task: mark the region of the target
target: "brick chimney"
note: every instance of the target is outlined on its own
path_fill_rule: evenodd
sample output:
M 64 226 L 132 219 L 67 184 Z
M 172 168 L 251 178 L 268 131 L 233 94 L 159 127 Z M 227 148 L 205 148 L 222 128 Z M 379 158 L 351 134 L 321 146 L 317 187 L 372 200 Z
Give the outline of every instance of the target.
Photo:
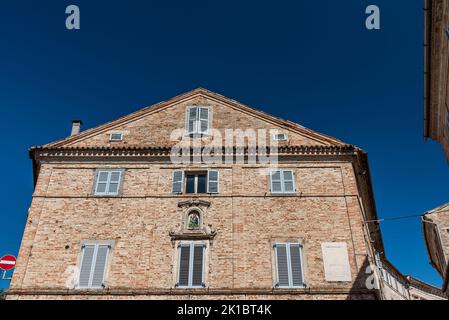
M 78 135 L 80 133 L 81 129 L 81 127 L 83 123 L 81 120 L 73 120 L 72 123 L 72 127 L 71 136 Z

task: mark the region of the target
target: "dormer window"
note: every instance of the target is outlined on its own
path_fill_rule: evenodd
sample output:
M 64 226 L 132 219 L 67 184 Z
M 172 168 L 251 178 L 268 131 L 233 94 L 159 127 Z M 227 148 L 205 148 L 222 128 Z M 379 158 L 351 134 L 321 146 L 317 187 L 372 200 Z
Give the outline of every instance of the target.
M 198 135 L 209 134 L 210 130 L 210 125 L 211 113 L 209 107 L 189 107 L 187 110 L 186 128 L 189 135 Z
M 123 134 L 121 133 L 111 133 L 110 136 L 110 141 L 113 142 L 119 142 L 123 140 Z
M 273 141 L 287 141 L 288 137 L 288 135 L 284 133 L 280 133 L 282 134 L 274 134 L 273 137 Z

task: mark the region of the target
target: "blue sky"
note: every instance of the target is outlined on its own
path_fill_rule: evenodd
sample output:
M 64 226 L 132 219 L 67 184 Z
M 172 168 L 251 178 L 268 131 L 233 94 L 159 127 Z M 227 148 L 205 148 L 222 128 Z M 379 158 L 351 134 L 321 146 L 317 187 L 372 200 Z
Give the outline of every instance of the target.
M 0 4 L 0 102 L 3 133 L 1 153 L 3 183 L 0 184 L 0 255 L 18 252 L 33 189 L 31 164 L 27 152 L 28 148 L 62 138 L 70 134 L 71 119 L 83 119 L 87 129 L 189 90 L 201 86 L 265 111 L 358 146 L 368 151 L 378 211 L 381 218 L 420 214 L 448 201 L 449 170 L 439 144 L 423 140 L 423 4 L 422 0 L 270 1 L 142 1 L 88 1 L 2 0 Z M 418 218 L 381 223 L 387 256 L 403 272 L 437 285 L 441 284 L 439 276 L 429 265 Z M 81 31 L 65 30 L 65 7 L 71 4 L 79 5 L 81 12 Z M 368 31 L 365 27 L 365 8 L 372 3 L 381 8 L 381 31 Z

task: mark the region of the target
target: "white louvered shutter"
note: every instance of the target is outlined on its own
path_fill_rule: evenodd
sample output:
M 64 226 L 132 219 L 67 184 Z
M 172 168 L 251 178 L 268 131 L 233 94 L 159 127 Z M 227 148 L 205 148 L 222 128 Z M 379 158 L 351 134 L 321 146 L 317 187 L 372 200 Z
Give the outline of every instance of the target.
M 81 266 L 80 267 L 79 281 L 78 285 L 82 288 L 88 288 L 90 285 L 90 279 L 91 273 L 94 257 L 95 249 L 95 245 L 87 245 L 83 247 Z
M 272 171 L 270 176 L 271 178 L 271 192 L 274 193 L 281 193 L 282 191 L 282 186 L 281 171 Z
M 92 276 L 91 287 L 96 288 L 100 288 L 104 286 L 104 280 L 109 249 L 109 245 L 98 245 L 96 254 L 95 265 L 92 271 Z
M 287 193 L 293 193 L 295 192 L 295 188 L 294 177 L 293 171 L 287 170 L 286 171 L 282 171 L 283 175 L 283 182 L 284 192 Z
M 109 173 L 106 171 L 99 171 L 97 174 L 97 179 L 96 183 L 95 194 L 99 194 L 100 195 L 105 194 L 107 193 L 107 189 L 109 178 Z
M 208 108 L 199 108 L 199 127 L 199 133 L 206 134 L 209 132 L 210 124 L 210 112 Z
M 276 250 L 277 270 L 278 282 L 278 286 L 281 287 L 289 287 L 289 270 L 288 266 L 287 247 L 285 244 L 279 244 L 275 246 Z
M 188 287 L 189 285 L 190 263 L 190 245 L 181 245 L 180 248 L 180 252 L 179 271 L 179 275 L 178 286 L 183 287 Z
M 211 170 L 209 171 L 208 172 L 208 193 L 218 193 L 219 191 L 219 172 L 215 170 Z
M 188 133 L 190 134 L 197 133 L 198 121 L 198 108 L 194 107 L 188 109 L 188 121 L 187 119 Z
M 299 287 L 304 285 L 303 272 L 302 268 L 301 253 L 301 246 L 298 244 L 290 244 L 290 259 L 292 282 L 293 287 Z
M 192 268 L 192 281 L 191 286 L 195 287 L 199 287 L 203 286 L 203 271 L 204 265 L 203 267 L 204 255 L 204 247 L 203 243 L 198 245 L 194 245 L 193 259 Z
M 184 172 L 182 171 L 174 171 L 173 176 L 173 183 L 172 187 L 173 193 L 182 193 L 183 191 L 183 182 Z

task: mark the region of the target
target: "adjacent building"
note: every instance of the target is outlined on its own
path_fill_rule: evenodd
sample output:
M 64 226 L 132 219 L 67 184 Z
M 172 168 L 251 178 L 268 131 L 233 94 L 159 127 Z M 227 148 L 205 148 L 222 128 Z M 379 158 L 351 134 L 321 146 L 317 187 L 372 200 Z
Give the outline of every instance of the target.
M 447 300 L 447 296 L 443 293 L 441 289 L 434 286 L 428 284 L 420 280 L 410 276 L 407 277 L 409 285 L 409 294 L 410 300 Z
M 449 68 L 449 7 L 449 1 L 445 0 L 425 0 L 425 97 L 424 120 L 424 134 L 425 138 L 430 138 L 441 143 L 441 144 L 449 162 L 449 92 L 448 90 L 449 80 L 448 74 Z
M 427 212 L 423 215 L 422 224 L 425 242 L 431 265 L 436 269 L 443 279 L 443 285 L 442 289 L 449 298 L 449 290 L 448 286 L 449 278 L 449 269 L 448 265 L 449 253 L 449 203 Z
M 71 136 L 59 141 L 30 149 L 33 164 L 35 187 L 8 299 L 381 299 L 383 293 L 374 285 L 381 277 L 375 261 L 380 252 L 384 252 L 374 201 L 367 156 L 361 149 L 291 122 L 280 119 L 215 93 L 200 88 L 81 133 L 81 122 L 75 120 Z M 229 140 L 243 144 L 230 145 Z

